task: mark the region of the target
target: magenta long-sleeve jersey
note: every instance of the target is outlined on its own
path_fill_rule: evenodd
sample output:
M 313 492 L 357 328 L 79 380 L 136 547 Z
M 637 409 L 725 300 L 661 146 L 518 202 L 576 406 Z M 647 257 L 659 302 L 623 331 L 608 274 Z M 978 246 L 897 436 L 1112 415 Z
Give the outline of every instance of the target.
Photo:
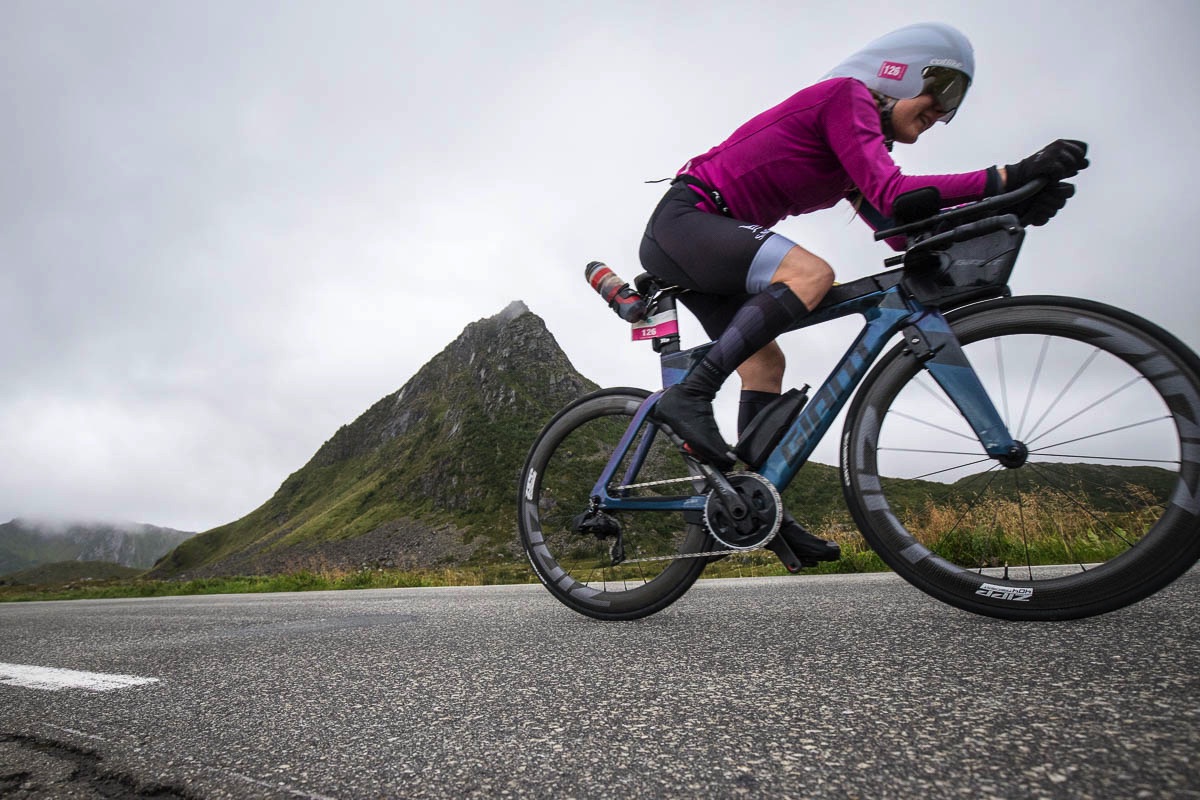
M 982 198 L 987 178 L 986 170 L 958 174 L 904 176 L 885 147 L 879 112 L 872 94 L 860 81 L 850 78 L 834 78 L 808 87 L 739 127 L 726 141 L 688 162 L 679 173 L 691 175 L 720 190 L 734 218 L 769 227 L 785 217 L 831 207 L 858 189 L 866 201 L 886 217 L 892 216 L 892 204 L 900 194 L 930 185 L 940 189 L 944 208 Z

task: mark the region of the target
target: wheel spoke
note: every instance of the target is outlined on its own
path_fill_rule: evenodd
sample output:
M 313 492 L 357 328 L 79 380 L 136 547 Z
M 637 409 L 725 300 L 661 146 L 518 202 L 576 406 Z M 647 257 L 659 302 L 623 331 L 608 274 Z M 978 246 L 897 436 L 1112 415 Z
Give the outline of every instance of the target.
M 1033 425 L 1029 432 L 1025 435 L 1027 439 L 1035 439 L 1034 434 L 1049 415 L 1058 405 L 1088 368 L 1095 359 L 1101 352 L 1098 348 L 1094 348 L 1081 364 L 1062 390 Z
M 937 430 L 971 441 L 975 441 L 975 437 L 951 429 L 943 426 L 933 424 L 927 420 L 895 410 L 890 410 L 890 414 L 901 417 L 933 429 Z
M 953 466 L 921 474 L 914 477 L 913 480 L 922 480 L 947 473 L 961 470 L 968 467 L 983 463 L 987 463 L 993 461 L 989 456 L 975 461 L 967 462 Z
M 922 389 L 931 397 L 937 401 L 949 411 L 955 414 L 959 413 L 957 409 L 953 404 L 946 396 L 944 392 L 934 388 L 927 379 L 927 373 L 920 373 L 912 383 Z
M 1030 381 L 1020 421 L 1015 429 L 1018 433 L 1017 438 L 1025 438 L 1022 433 L 1035 392 L 1039 384 L 1039 380 L 1042 369 L 1045 363 L 1050 344 L 1050 337 L 1046 335 L 1043 339 L 1042 347 L 1036 365 L 1033 376 Z
M 1145 464 L 1154 464 L 1171 465 L 1178 468 L 1180 463 L 1178 459 L 1158 459 L 1112 456 L 1101 456 L 1082 454 L 1056 453 L 1049 453 L 1042 450 L 1036 450 L 1029 453 L 1040 458 L 1073 459 L 1086 459 L 1102 463 L 1111 462 L 1119 462 Z
M 1061 441 L 1054 444 L 1044 445 L 1031 451 L 1040 453 L 1053 448 L 1097 438 L 1119 432 L 1136 428 L 1166 420 L 1170 422 L 1171 416 L 1161 416 L 1125 425 L 1109 428 L 1105 430 Z
M 998 336 L 994 341 L 999 382 L 1002 400 L 1003 418 L 1007 425 L 1011 420 L 1011 416 L 1009 411 L 1009 407 L 1007 389 L 1008 385 L 1005 372 L 1004 363 L 1004 359 L 1001 339 Z
M 1025 506 L 1021 484 L 1021 475 L 1019 470 L 1015 472 L 1016 500 L 1019 524 L 1026 565 L 1028 572 L 1028 580 L 1033 581 L 1032 561 L 1029 544 L 1029 533 L 1025 517 Z
M 1045 483 L 1056 489 L 1058 493 L 1079 511 L 1083 513 L 1097 524 L 1130 547 L 1135 545 L 1124 536 L 1121 530 L 1099 517 L 1092 509 L 1085 505 L 1058 483 L 1058 481 L 1048 473 L 1039 469 L 1037 465 L 1030 463 L 1029 468 L 1038 474 Z
M 1140 375 L 1134 377 L 1124 384 L 1111 392 L 1078 411 L 1041 434 L 1037 437 L 1031 439 L 1025 444 L 1031 444 L 1048 435 L 1054 431 L 1073 421 L 1092 409 L 1109 400 L 1115 397 L 1127 389 L 1143 380 Z
M 958 532 L 963 521 L 979 504 L 983 500 L 985 492 L 990 488 L 996 477 L 1000 474 L 996 468 L 991 469 L 982 474 L 988 476 L 984 486 L 974 494 L 974 495 L 968 502 L 964 504 L 955 520 L 948 529 L 948 533 L 952 534 Z M 989 528 L 994 531 L 995 529 L 994 522 L 995 516 L 993 513 L 993 525 Z
M 888 447 L 880 447 L 876 449 L 880 452 L 903 452 L 942 455 L 958 455 L 975 457 L 980 455 L 980 452 L 960 451 L 942 449 L 918 448 Z M 979 460 L 984 461 L 990 460 L 990 456 Z M 972 461 L 967 464 L 981 463 L 978 461 Z

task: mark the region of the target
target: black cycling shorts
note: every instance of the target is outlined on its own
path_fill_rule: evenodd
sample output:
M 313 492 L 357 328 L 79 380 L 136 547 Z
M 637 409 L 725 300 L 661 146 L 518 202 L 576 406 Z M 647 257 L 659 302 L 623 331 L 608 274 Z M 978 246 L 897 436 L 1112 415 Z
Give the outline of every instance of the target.
M 723 332 L 736 312 L 750 296 L 764 290 L 788 251 L 795 246 L 793 242 L 763 226 L 750 224 L 702 209 L 712 201 L 683 183 L 672 184 L 651 216 L 641 243 L 639 254 L 643 268 L 664 282 L 693 290 L 681 296 L 682 303 L 698 318 L 708 335 L 715 339 Z

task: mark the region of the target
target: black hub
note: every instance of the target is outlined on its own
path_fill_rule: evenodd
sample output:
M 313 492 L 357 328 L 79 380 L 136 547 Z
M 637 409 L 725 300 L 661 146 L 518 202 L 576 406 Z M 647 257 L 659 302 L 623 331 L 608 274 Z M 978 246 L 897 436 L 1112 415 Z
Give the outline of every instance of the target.
M 1005 467 L 1011 469 L 1022 467 L 1027 461 L 1029 454 L 1027 447 L 1023 442 L 1016 441 L 1008 453 L 997 457 L 997 460 Z

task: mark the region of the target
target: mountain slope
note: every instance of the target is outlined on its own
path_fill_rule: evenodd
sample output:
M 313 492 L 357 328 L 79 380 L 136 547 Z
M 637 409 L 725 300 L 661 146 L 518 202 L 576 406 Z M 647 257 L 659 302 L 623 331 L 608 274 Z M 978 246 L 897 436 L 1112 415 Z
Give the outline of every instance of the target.
M 50 523 L 18 519 L 0 525 L 0 575 L 46 564 L 65 561 L 103 561 L 141 569 L 151 567 L 158 559 L 194 534 L 177 530 L 146 525 L 120 525 L 101 523 Z
M 494 558 L 510 551 L 515 523 L 512 498 L 525 454 L 535 435 L 559 407 L 595 387 L 575 370 L 541 319 L 517 301 L 496 316 L 475 322 L 396 392 L 381 399 L 350 424 L 339 429 L 304 466 L 288 477 L 269 501 L 244 518 L 202 534 L 174 551 L 150 575 L 154 577 L 265 573 L 295 569 L 368 564 L 423 566 Z
M 130 579 L 141 575 L 144 570 L 140 568 L 123 566 L 115 563 L 102 561 L 67 561 L 44 564 L 0 576 L 0 585 L 60 585 L 77 581 L 93 581 Z

